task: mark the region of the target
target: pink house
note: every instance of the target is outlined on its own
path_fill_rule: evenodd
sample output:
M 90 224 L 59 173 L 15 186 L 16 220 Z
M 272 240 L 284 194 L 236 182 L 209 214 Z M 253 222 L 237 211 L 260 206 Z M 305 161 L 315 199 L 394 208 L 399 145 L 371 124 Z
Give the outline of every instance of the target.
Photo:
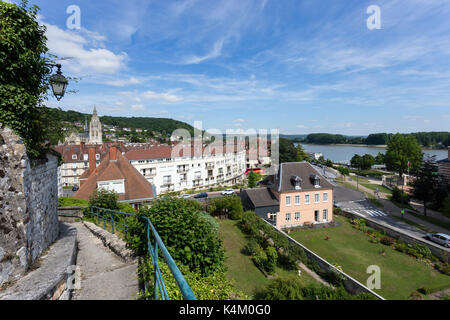
M 243 204 L 246 209 L 255 211 L 258 215 L 274 224 L 277 228 L 281 229 L 309 224 L 321 224 L 333 221 L 333 187 L 316 169 L 306 162 L 298 162 L 296 163 L 282 163 L 276 175 L 269 176 L 262 182 L 263 188 L 243 190 L 241 194 Z

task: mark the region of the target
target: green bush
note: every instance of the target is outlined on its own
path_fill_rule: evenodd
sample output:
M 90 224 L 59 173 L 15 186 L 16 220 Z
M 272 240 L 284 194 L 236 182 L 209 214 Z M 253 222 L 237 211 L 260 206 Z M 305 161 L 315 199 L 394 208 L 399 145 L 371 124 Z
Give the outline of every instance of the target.
M 422 288 L 421 287 L 418 291 L 423 294 L 429 294 L 445 290 L 449 288 L 449 286 L 447 283 L 446 285 L 442 285 L 430 287 L 426 286 Z
M 436 264 L 436 269 L 440 272 L 442 273 L 450 276 L 450 264 L 448 263 L 444 263 L 446 264 Z
M 189 271 L 189 268 L 178 263 L 177 265 L 184 276 L 194 294 L 198 300 L 247 300 L 249 297 L 235 288 L 233 283 L 227 280 L 225 273 L 222 271 L 217 271 L 206 276 L 204 276 L 198 272 L 193 272 Z M 139 278 L 149 284 L 148 290 L 140 294 L 140 299 L 154 299 L 154 284 L 153 267 L 151 259 L 146 259 L 139 265 Z M 183 300 L 183 297 L 171 272 L 167 264 L 161 258 L 159 261 L 159 267 L 166 286 L 168 294 L 171 300 Z
M 174 260 L 184 265 L 188 266 L 191 271 L 199 270 L 202 275 L 209 275 L 223 268 L 224 254 L 221 240 L 208 221 L 207 222 L 198 208 L 196 201 L 189 199 L 183 199 L 169 198 L 165 200 L 157 200 L 149 209 L 140 209 L 136 216 L 128 219 L 130 235 L 127 240 L 129 246 L 135 250 L 138 255 L 145 255 L 147 239 L 146 236 L 146 230 L 144 226 L 143 217 L 149 218 Z
M 250 239 L 246 244 L 243 249 L 243 253 L 250 256 L 254 256 L 256 255 L 262 250 L 260 246 L 256 240 L 254 239 Z
M 284 254 L 279 254 L 278 257 L 277 262 L 280 267 L 286 270 L 297 270 L 297 266 L 295 258 L 294 258 L 288 253 L 282 253 Z
M 229 218 L 233 220 L 241 220 L 243 213 L 243 209 L 242 205 L 241 198 L 237 196 L 228 196 L 226 197 L 214 198 L 209 200 L 208 205 L 207 211 L 213 216 L 223 216 Z
M 432 254 L 430 250 L 426 245 L 418 244 L 414 244 L 413 247 L 416 250 L 417 254 L 421 255 L 422 257 L 429 258 L 433 255 Z
M 274 247 L 270 246 L 265 249 L 267 259 L 265 263 L 265 269 L 268 273 L 272 274 L 274 273 L 276 268 L 278 255 L 276 250 Z
M 387 236 L 384 236 L 380 239 L 380 243 L 385 244 L 383 245 L 391 246 L 395 243 L 395 239 L 391 237 Z

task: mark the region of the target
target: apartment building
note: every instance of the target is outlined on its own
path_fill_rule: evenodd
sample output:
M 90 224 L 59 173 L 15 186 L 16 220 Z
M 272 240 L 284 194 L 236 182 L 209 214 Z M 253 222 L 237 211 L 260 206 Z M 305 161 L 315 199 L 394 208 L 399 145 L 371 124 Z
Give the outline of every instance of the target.
M 305 224 L 321 224 L 333 221 L 333 187 L 316 169 L 306 162 L 299 162 L 297 163 L 281 163 L 277 174 L 269 176 L 261 182 L 262 188 L 242 190 L 241 195 L 242 201 L 245 209 L 254 211 L 260 216 L 273 224 L 279 229 L 301 226 Z
M 154 185 L 158 194 L 167 192 L 180 191 L 191 189 L 200 189 L 224 185 L 233 185 L 240 182 L 243 178 L 246 170 L 246 149 L 239 150 L 235 147 L 231 152 L 224 151 L 211 145 L 207 146 L 203 145 L 200 149 L 195 149 L 191 146 L 181 149 L 181 146 L 169 146 L 161 145 L 143 149 L 136 149 L 126 152 L 125 156 L 130 162 L 148 181 Z

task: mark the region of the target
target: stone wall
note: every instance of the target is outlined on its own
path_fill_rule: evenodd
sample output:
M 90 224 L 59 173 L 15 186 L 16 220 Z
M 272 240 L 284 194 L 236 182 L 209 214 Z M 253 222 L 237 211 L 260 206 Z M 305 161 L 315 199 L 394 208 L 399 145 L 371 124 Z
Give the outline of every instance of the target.
M 58 196 L 58 189 L 57 172 L 58 158 L 56 154 L 48 153 L 45 160 L 30 161 L 26 154 L 26 150 L 21 138 L 15 134 L 8 128 L 0 125 L 0 286 L 16 280 L 25 274 L 28 269 L 47 247 L 58 237 L 59 229 L 57 212 Z

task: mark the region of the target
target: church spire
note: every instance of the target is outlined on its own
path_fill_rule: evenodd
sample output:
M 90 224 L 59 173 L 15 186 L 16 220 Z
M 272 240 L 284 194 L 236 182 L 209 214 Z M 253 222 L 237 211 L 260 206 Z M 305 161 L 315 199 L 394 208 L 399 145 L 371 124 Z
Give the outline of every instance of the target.
M 96 116 L 97 116 L 97 113 L 95 105 L 94 104 L 93 115 Z

